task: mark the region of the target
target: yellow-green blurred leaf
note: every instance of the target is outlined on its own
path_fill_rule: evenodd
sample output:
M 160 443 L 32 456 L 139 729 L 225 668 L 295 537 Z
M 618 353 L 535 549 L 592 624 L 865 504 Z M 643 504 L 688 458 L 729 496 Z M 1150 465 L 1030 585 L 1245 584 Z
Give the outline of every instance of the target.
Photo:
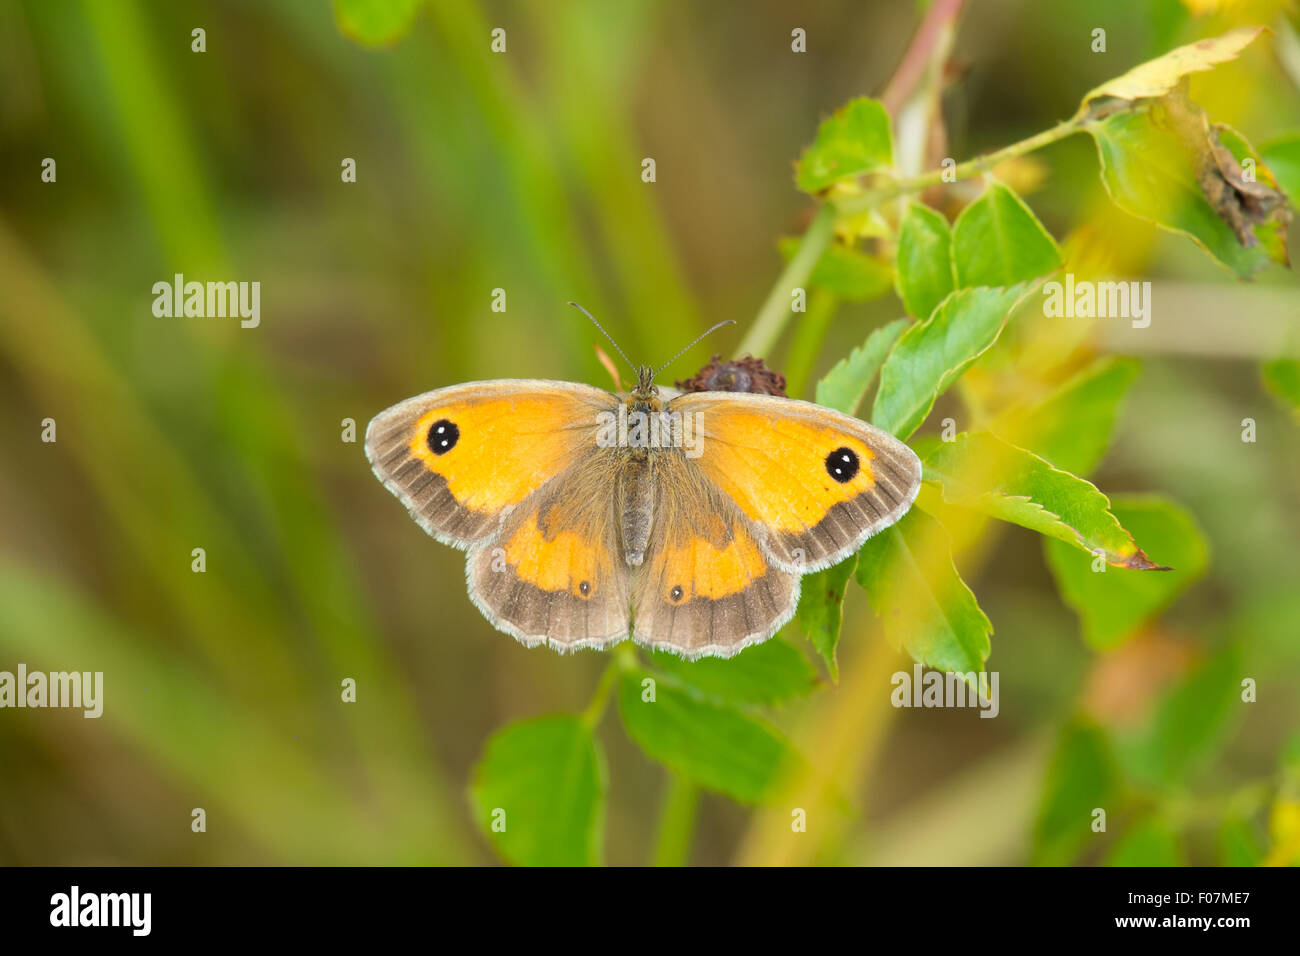
M 860 549 L 856 580 L 866 590 L 874 613 L 882 622 L 887 636 L 896 646 L 904 647 L 917 662 L 942 670 L 966 673 L 982 671 L 990 650 L 989 636 L 993 627 L 953 565 L 950 539 L 940 523 L 914 507 L 895 525 L 876 534 Z
M 1156 497 L 1113 496 L 1111 512 L 1142 546 L 1152 559 L 1171 569 L 1157 572 L 1133 570 L 1109 566 L 1104 561 L 1054 538 L 1043 539 L 1049 567 L 1065 602 L 1078 614 L 1085 640 L 1096 649 L 1111 649 L 1126 640 L 1163 610 L 1204 573 L 1208 558 L 1205 540 L 1189 513 L 1179 506 Z
M 1244 49 L 1264 31 L 1264 27 L 1240 27 L 1218 37 L 1202 39 L 1175 49 L 1157 58 L 1139 65 L 1126 73 L 1098 86 L 1085 95 L 1083 102 L 1085 106 L 1092 101 L 1106 96 L 1129 100 L 1162 96 L 1173 90 L 1183 77 L 1191 73 L 1209 70 L 1220 64 L 1237 58 Z

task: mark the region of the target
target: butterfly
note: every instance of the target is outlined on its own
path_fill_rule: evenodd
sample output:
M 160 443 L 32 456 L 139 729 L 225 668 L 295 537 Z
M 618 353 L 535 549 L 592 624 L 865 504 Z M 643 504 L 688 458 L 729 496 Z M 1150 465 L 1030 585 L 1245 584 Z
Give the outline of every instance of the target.
M 801 575 L 839 563 L 908 511 L 921 485 L 921 462 L 908 446 L 888 433 L 853 417 L 805 401 L 743 392 L 660 393 L 650 368 L 641 365 L 633 389 L 617 394 L 585 384 L 540 380 L 494 380 L 449 386 L 408 399 L 378 414 L 367 427 L 365 450 L 376 475 L 428 534 L 467 553 L 468 596 L 493 626 L 531 647 L 544 644 L 559 651 L 608 647 L 626 640 L 693 659 L 705 656 L 728 657 L 771 636 L 796 613 Z

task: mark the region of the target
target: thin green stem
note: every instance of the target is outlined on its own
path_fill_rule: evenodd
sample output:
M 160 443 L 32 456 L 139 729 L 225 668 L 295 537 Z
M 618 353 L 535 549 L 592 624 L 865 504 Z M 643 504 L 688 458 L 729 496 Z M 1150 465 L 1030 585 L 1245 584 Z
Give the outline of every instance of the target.
M 699 794 L 697 787 L 687 779 L 676 773 L 670 773 L 668 786 L 660 818 L 653 859 L 653 865 L 664 867 L 679 867 L 688 864 Z
M 582 714 L 581 719 L 586 726 L 593 729 L 599 724 L 605 712 L 614 682 L 619 675 L 623 668 L 620 659 L 615 657 L 607 666 L 602 674 L 589 704 Z
M 761 357 L 770 352 L 792 314 L 792 291 L 797 288 L 805 288 L 814 267 L 830 244 L 837 212 L 833 206 L 824 203 L 802 238 L 800 246 L 781 274 L 737 350 L 739 357 L 747 354 Z
M 611 658 L 598 683 L 590 702 L 581 715 L 581 721 L 593 730 L 600 722 L 605 712 L 615 681 L 621 674 L 636 669 L 638 662 L 636 653 L 630 642 L 625 642 L 614 649 L 611 653 Z
M 968 178 L 988 171 L 1003 162 L 1042 148 L 1083 130 L 1091 114 L 1084 109 L 1077 114 L 1047 130 L 991 153 L 960 163 L 948 170 L 940 169 L 918 176 L 894 181 L 873 189 L 835 201 L 834 205 L 840 215 L 853 215 L 867 211 L 888 200 L 944 183 Z
M 1076 115 L 1044 131 L 998 150 L 956 165 L 948 170 L 940 169 L 918 176 L 893 181 L 859 194 L 824 203 L 803 237 L 796 253 L 781 274 L 737 350 L 738 355 L 764 355 L 770 352 L 791 317 L 791 295 L 794 288 L 805 287 L 814 267 L 831 242 L 837 217 L 859 214 L 874 208 L 884 202 L 940 184 L 968 178 L 988 171 L 1004 161 L 1035 151 L 1084 130 L 1094 112 L 1082 108 Z

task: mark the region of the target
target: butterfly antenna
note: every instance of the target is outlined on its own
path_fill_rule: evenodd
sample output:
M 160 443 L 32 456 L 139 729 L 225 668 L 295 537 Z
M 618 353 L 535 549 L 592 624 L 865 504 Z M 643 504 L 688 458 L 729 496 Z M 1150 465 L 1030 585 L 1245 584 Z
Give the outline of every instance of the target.
M 720 328 L 727 325 L 733 325 L 738 324 L 733 320 L 725 320 L 716 324 L 698 336 L 690 343 L 679 351 L 673 358 L 666 362 L 653 373 L 656 378 L 660 372 L 677 360 L 683 354 L 708 335 Z
M 576 302 L 571 301 L 567 303 L 583 313 L 596 327 L 601 332 L 634 372 L 634 374 L 637 370 L 637 366 L 630 360 L 612 337 L 586 309 Z

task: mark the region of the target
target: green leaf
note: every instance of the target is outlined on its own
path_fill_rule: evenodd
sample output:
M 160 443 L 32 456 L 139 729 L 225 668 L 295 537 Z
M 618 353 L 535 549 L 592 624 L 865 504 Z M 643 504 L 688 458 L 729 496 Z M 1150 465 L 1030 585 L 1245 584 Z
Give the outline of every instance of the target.
M 1234 812 L 1228 814 L 1223 821 L 1218 834 L 1219 865 L 1235 867 L 1251 867 L 1260 865 L 1265 855 L 1263 841 L 1257 829 L 1248 817 Z
M 816 670 L 800 649 L 779 636 L 747 648 L 738 655 L 729 659 L 709 658 L 689 661 L 668 652 L 654 652 L 649 656 L 655 668 L 704 694 L 712 696 L 726 703 L 768 705 L 776 704 L 805 695 L 814 688 L 817 678 Z
M 859 552 L 856 580 L 865 589 L 875 614 L 881 619 L 886 634 L 896 646 L 903 646 L 917 662 L 942 670 L 966 673 L 981 671 L 990 651 L 991 625 L 953 565 L 950 540 L 942 525 L 915 507 L 895 525 L 870 538 Z
M 811 193 L 820 192 L 839 180 L 857 176 L 887 168 L 892 165 L 892 143 L 888 113 L 880 102 L 869 98 L 859 98 L 852 101 L 820 125 L 816 139 L 797 163 L 796 182 L 799 189 Z
M 855 347 L 848 356 L 840 360 L 816 386 L 815 403 L 855 416 L 862 399 L 889 351 L 907 326 L 907 320 L 900 319 L 872 331 L 862 346 Z
M 926 320 L 913 325 L 900 337 L 881 368 L 879 388 L 872 413 L 873 423 L 905 440 L 925 419 L 939 394 L 948 388 L 975 359 L 994 343 L 1012 309 L 1029 290 L 1024 284 L 1008 288 L 985 288 L 961 289 L 949 295 Z
M 701 786 L 746 803 L 760 802 L 769 795 L 788 761 L 796 759 L 787 744 L 769 725 L 736 709 L 711 703 L 660 680 L 654 683 L 654 701 L 643 700 L 643 681 L 652 678 L 641 672 L 628 672 L 621 678 L 619 688 L 619 712 L 628 734 L 652 760 L 660 762 Z
M 1231 227 L 1210 204 L 1198 182 L 1192 153 L 1167 123 L 1155 121 L 1150 103 L 1129 111 L 1118 112 L 1086 126 L 1096 142 L 1101 164 L 1101 177 L 1113 201 L 1126 212 L 1152 222 L 1164 229 L 1190 237 L 1215 259 L 1241 277 L 1250 277 L 1270 261 L 1269 249 L 1262 243 L 1248 248 L 1242 245 Z
M 1083 99 L 1084 106 L 1094 99 L 1112 97 L 1129 100 L 1162 96 L 1174 90 L 1182 78 L 1191 73 L 1209 70 L 1222 63 L 1236 59 L 1244 48 L 1263 32 L 1264 27 L 1238 27 L 1218 37 L 1202 39 L 1175 49 L 1157 58 L 1141 64 L 1119 77 L 1112 79 L 1090 91 Z
M 1062 385 L 1056 392 L 1035 407 L 1014 410 L 1006 416 L 1017 423 L 1018 444 L 1034 452 L 1062 470 L 1083 476 L 1094 470 L 1109 446 L 1118 415 L 1120 405 L 1140 370 L 1140 364 L 1134 359 L 1108 357 L 1096 361 Z M 997 434 L 1002 418 L 991 429 Z
M 796 617 L 802 630 L 824 660 L 832 679 L 838 681 L 837 647 L 841 629 L 842 607 L 847 585 L 857 566 L 857 556 L 854 555 L 836 565 L 804 576 L 801 583 L 801 597 Z
M 342 32 L 353 40 L 368 46 L 379 46 L 392 44 L 404 37 L 410 30 L 422 0 L 334 0 L 335 18 Z
M 1262 379 L 1267 390 L 1277 397 L 1293 416 L 1300 420 L 1300 360 L 1290 359 L 1278 359 L 1267 363 L 1262 368 Z
M 1109 501 L 1092 483 L 1060 470 L 1038 456 L 1004 442 L 985 432 L 958 435 L 954 441 L 941 443 L 926 459 L 926 478 L 939 483 L 944 500 L 1019 525 L 1060 540 L 1090 553 L 1101 552 L 1109 564 L 1133 569 L 1152 570 L 1160 567 L 1149 560 L 1109 510 Z
M 1111 513 L 1142 543 L 1153 559 L 1169 565 L 1173 569 L 1156 573 L 1101 566 L 1102 571 L 1092 570 L 1096 559 L 1054 538 L 1045 539 L 1047 561 L 1064 601 L 1079 615 L 1085 640 L 1096 649 L 1109 649 L 1120 645 L 1172 603 L 1189 585 L 1203 574 L 1208 561 L 1205 541 L 1188 512 L 1172 503 L 1155 497 L 1117 496 L 1112 501 Z
M 1043 277 L 1061 266 L 1060 252 L 1054 240 L 1031 211 L 1013 191 L 1001 183 L 993 182 L 976 201 L 967 206 L 958 217 L 952 228 L 952 249 L 953 271 L 958 288 L 981 286 L 1009 286 Z
M 1168 821 L 1155 813 L 1140 820 L 1128 829 L 1108 854 L 1105 862 L 1107 866 L 1126 867 L 1169 867 L 1186 865 L 1177 835 Z
M 912 202 L 907 208 L 899 228 L 897 263 L 898 291 L 909 315 L 923 319 L 928 317 L 934 309 L 955 287 L 951 248 L 951 231 L 948 223 L 942 214 L 918 202 Z
M 543 717 L 509 725 L 491 737 L 475 770 L 471 787 L 471 802 L 478 827 L 508 861 L 523 865 L 596 865 L 601 862 L 606 785 L 604 759 L 589 727 L 577 717 L 563 715 Z M 494 833 L 493 822 L 501 820 L 504 810 L 504 831 Z
M 1273 174 L 1280 188 L 1288 194 L 1293 209 L 1300 201 L 1300 132 L 1295 132 L 1272 140 L 1260 148 L 1259 152 L 1264 161 Z
M 1161 698 L 1148 722 L 1136 731 L 1118 736 L 1117 750 L 1128 775 L 1134 779 L 1158 787 L 1170 787 L 1184 782 L 1191 771 L 1213 754 L 1226 739 L 1245 705 L 1240 701 L 1242 666 L 1239 652 L 1231 645 L 1208 660 L 1181 680 Z
M 845 301 L 866 301 L 880 297 L 891 290 L 894 278 L 893 268 L 887 261 L 838 242 L 833 242 L 822 255 L 814 267 L 807 281 L 810 286 L 827 290 Z M 780 253 L 789 262 L 801 246 L 800 237 L 784 237 L 777 242 Z
M 1119 789 L 1119 775 L 1109 741 L 1103 730 L 1089 723 L 1075 721 L 1063 728 L 1055 753 L 1050 761 L 1034 831 L 1033 862 L 1037 865 L 1061 866 L 1073 862 L 1090 840 L 1097 837 L 1092 828 L 1094 810 L 1100 808 L 1110 815 L 1117 811 L 1116 800 Z

